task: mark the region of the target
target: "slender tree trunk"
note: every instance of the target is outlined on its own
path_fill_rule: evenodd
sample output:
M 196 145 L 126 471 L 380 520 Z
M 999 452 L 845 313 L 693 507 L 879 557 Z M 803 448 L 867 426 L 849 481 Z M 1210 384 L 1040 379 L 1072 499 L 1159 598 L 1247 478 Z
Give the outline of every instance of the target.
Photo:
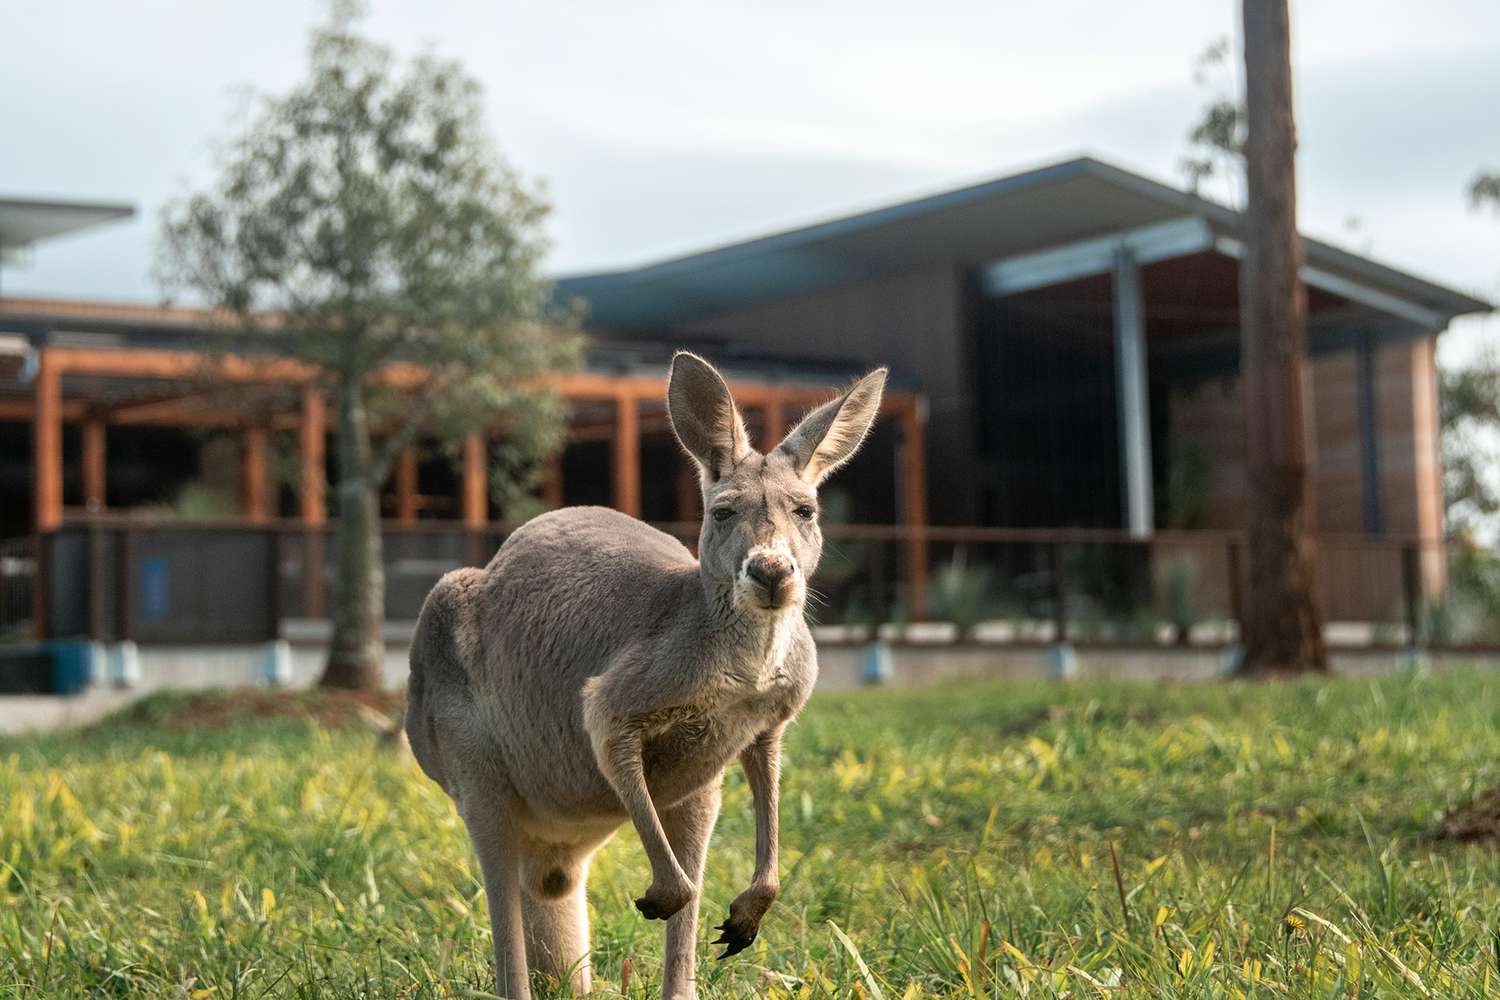
M 377 691 L 382 683 L 384 581 L 377 492 L 379 484 L 373 481 L 373 458 L 363 391 L 357 377 L 344 377 L 339 386 L 339 420 L 337 428 L 337 517 L 335 531 L 335 571 L 333 583 L 332 636 L 328 658 L 320 686 Z
M 1310 475 L 1309 390 L 1306 366 L 1305 291 L 1299 276 L 1303 253 L 1295 212 L 1295 129 L 1292 101 L 1288 0 L 1243 0 L 1248 131 L 1245 154 L 1247 186 L 1246 249 L 1241 281 L 1242 366 L 1247 424 L 1247 463 L 1250 489 L 1249 540 L 1250 581 L 1244 635 L 1244 672 L 1327 670 L 1327 658 L 1318 599 L 1317 561 L 1311 522 L 1313 505 Z

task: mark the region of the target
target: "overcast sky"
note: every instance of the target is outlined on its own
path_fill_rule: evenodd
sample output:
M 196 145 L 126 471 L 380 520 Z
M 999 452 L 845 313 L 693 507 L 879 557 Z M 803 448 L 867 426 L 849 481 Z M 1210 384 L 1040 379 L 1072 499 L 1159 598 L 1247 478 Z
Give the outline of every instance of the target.
M 927 193 L 1086 152 L 1178 184 L 1185 132 L 1208 94 L 1192 82 L 1194 58 L 1213 38 L 1235 34 L 1238 5 L 1230 0 L 1052 0 L 1045 4 L 931 0 L 918 4 L 848 0 L 495 2 L 491 0 L 374 1 L 366 31 L 408 53 L 426 48 L 461 59 L 485 85 L 493 135 L 514 166 L 549 186 L 554 272 L 622 266 Z M 303 73 L 307 27 L 324 14 L 318 0 L 261 0 L 252 4 L 54 0 L 0 9 L 0 195 L 129 200 L 140 210 L 134 221 L 41 246 L 29 268 L 4 272 L 5 292 L 152 301 L 151 254 L 158 209 L 166 199 L 211 177 L 211 141 L 226 135 L 238 88 L 282 92 Z M 1500 299 L 1500 216 L 1470 212 L 1464 190 L 1479 166 L 1500 167 L 1500 1 L 1477 0 L 1292 0 L 1303 230 L 1462 289 Z M 1493 318 L 1457 328 L 1444 353 L 1455 358 L 1500 335 Z

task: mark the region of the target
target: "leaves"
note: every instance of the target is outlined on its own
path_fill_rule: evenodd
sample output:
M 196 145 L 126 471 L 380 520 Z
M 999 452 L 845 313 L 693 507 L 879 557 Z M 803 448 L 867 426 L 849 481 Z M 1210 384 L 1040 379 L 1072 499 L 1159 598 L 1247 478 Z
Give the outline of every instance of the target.
M 227 147 L 216 186 L 171 204 L 163 214 L 157 271 L 169 294 L 189 294 L 238 317 L 233 348 L 296 358 L 326 371 L 329 382 L 362 389 L 375 433 L 387 443 L 372 453 L 373 472 L 341 469 L 341 474 L 379 483 L 394 452 L 417 438 L 451 441 L 510 422 L 528 430 L 512 436 L 500 473 L 519 480 L 557 443 L 560 409 L 532 380 L 539 374 L 577 364 L 579 351 L 572 314 L 555 306 L 540 266 L 548 245 L 542 228 L 549 206 L 496 152 L 484 126 L 480 86 L 456 63 L 428 55 L 400 67 L 392 51 L 357 34 L 357 7 L 339 3 L 329 22 L 312 33 L 307 79 L 283 95 L 262 97 L 252 118 Z M 411 363 L 422 377 L 392 381 L 381 373 L 395 362 Z

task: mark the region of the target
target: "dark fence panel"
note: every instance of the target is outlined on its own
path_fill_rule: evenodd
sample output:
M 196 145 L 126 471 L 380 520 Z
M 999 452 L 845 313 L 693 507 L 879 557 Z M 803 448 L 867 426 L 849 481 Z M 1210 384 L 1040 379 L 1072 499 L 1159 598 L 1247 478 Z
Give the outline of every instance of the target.
M 1163 532 L 1145 541 L 1114 531 L 826 525 L 824 556 L 813 581 L 808 614 L 818 624 L 845 626 L 853 638 L 883 626 L 901 636 L 920 622 L 928 639 L 947 637 L 992 642 L 1223 646 L 1236 640 L 1249 579 L 1244 537 L 1227 532 Z M 256 641 L 278 635 L 286 618 L 327 618 L 335 553 L 331 531 L 287 521 L 266 525 L 175 523 L 106 515 L 78 520 L 44 536 L 38 559 L 28 546 L 9 541 L 0 552 L 6 625 L 15 628 L 37 572 L 43 581 L 47 635 L 176 643 Z M 1500 642 L 1500 613 L 1471 582 L 1500 571 L 1453 546 L 1415 540 L 1329 536 L 1319 539 L 1324 610 L 1331 644 L 1349 646 L 1437 645 L 1469 648 Z M 387 619 L 414 621 L 429 590 L 445 572 L 487 563 L 506 537 L 503 525 L 473 529 L 451 522 L 383 525 Z M 694 548 L 700 526 L 684 522 L 659 526 Z

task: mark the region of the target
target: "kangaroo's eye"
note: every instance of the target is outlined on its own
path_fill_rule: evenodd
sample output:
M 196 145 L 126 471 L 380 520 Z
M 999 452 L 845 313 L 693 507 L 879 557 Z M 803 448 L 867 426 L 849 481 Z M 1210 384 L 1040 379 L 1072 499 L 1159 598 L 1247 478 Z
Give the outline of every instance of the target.
M 796 516 L 804 520 L 811 520 L 814 516 L 816 512 L 810 505 L 803 504 L 796 507 L 793 512 Z
M 722 523 L 733 517 L 735 512 L 732 508 L 723 507 L 713 509 L 712 514 L 714 521 Z

